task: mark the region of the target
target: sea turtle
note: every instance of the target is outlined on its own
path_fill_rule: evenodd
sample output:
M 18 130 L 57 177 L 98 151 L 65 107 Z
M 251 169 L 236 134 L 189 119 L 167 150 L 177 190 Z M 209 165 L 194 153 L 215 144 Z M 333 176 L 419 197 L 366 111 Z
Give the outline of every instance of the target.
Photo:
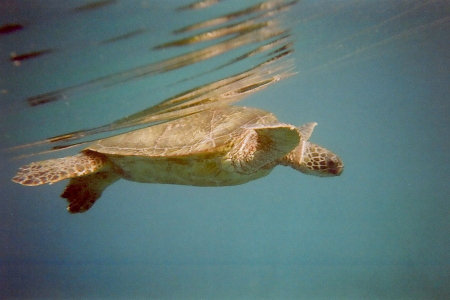
M 263 110 L 249 107 L 225 106 L 200 112 L 167 122 L 97 141 L 74 156 L 35 162 L 20 168 L 13 181 L 23 185 L 34 186 L 48 183 L 51 184 L 64 179 L 71 178 L 61 197 L 68 199 L 68 212 L 75 213 L 87 211 L 101 195 L 104 189 L 121 178 L 133 181 L 151 183 L 162 183 L 201 186 L 225 186 L 242 184 L 268 175 L 276 165 L 289 166 L 304 173 L 320 176 L 331 176 L 340 175 L 343 170 L 343 163 L 337 155 L 326 149 L 308 141 L 316 123 L 309 123 L 299 127 L 279 122 L 273 114 Z

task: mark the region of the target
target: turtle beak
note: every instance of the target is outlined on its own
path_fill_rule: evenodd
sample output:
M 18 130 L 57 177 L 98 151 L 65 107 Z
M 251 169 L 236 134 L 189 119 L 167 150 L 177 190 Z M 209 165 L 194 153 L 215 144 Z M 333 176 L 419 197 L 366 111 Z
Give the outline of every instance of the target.
M 328 172 L 329 172 L 331 176 L 339 176 L 343 172 L 344 166 L 344 165 L 341 159 L 337 156 L 332 156 L 328 161 Z

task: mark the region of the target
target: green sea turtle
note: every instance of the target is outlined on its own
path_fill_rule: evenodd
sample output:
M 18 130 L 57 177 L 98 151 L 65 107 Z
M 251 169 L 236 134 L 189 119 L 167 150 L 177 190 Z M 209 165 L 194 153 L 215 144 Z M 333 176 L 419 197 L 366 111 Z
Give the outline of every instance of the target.
M 340 175 L 343 169 L 343 163 L 337 155 L 326 149 L 308 141 L 316 123 L 309 123 L 299 127 L 279 122 L 273 114 L 256 108 L 232 106 L 226 106 L 200 112 L 164 123 L 104 139 L 98 141 L 74 156 L 35 162 L 20 168 L 13 181 L 23 185 L 34 186 L 48 183 L 51 184 L 70 177 L 70 181 L 61 196 L 68 200 L 68 212 L 75 213 L 87 211 L 101 195 L 104 189 L 121 178 L 137 182 L 177 184 L 199 186 L 225 186 L 242 184 L 268 175 L 276 165 L 290 166 L 303 173 L 320 176 L 331 176 Z

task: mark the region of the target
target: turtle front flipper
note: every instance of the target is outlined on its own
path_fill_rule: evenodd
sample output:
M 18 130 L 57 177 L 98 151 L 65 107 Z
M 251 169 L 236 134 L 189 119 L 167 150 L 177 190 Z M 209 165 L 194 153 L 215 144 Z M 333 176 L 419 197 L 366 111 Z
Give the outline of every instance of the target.
M 268 165 L 292 151 L 300 143 L 300 134 L 297 127 L 286 124 L 278 123 L 269 125 L 256 125 L 246 126 L 246 129 L 233 147 L 229 154 L 232 164 L 238 173 L 250 174 L 257 171 L 263 167 Z
M 86 175 L 97 171 L 104 167 L 106 160 L 103 156 L 91 151 L 84 151 L 74 156 L 36 162 L 20 167 L 17 173 L 12 179 L 12 181 L 23 185 L 34 186 L 45 184 L 51 184 L 66 179 Z
M 69 204 L 67 210 L 71 213 L 81 213 L 87 211 L 101 195 L 104 189 L 121 178 L 117 173 L 110 171 L 101 171 L 80 177 L 72 178 L 62 194 L 61 197 L 66 198 Z

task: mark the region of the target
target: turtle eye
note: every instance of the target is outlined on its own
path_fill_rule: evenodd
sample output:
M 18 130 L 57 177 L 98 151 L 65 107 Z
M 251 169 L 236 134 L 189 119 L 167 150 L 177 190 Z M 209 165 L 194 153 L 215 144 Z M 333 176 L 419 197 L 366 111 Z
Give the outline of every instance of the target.
M 329 168 L 333 168 L 335 167 L 337 163 L 335 162 L 334 158 L 331 158 L 327 160 L 327 165 Z
M 338 175 L 342 172 L 342 166 L 340 163 L 339 159 L 335 157 L 330 157 L 332 158 L 328 158 L 326 162 L 328 168 L 328 172 L 331 174 Z

